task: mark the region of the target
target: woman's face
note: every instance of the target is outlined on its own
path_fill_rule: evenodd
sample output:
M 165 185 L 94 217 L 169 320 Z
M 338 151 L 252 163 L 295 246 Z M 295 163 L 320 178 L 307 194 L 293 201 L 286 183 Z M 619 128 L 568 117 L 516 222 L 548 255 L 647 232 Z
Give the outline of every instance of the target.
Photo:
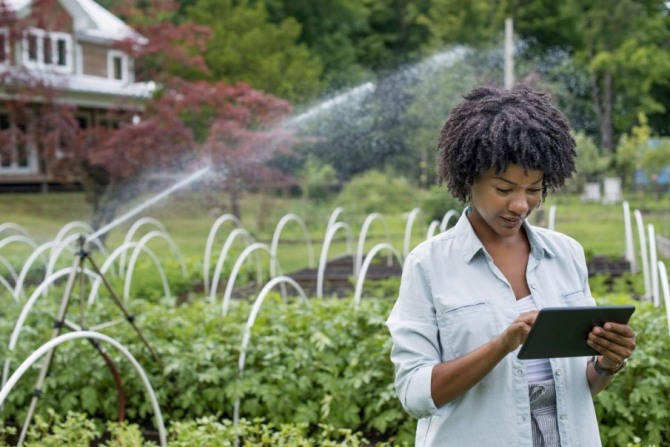
M 510 164 L 506 171 L 496 174 L 493 168 L 476 178 L 471 188 L 471 204 L 472 210 L 469 214 L 470 221 L 480 237 L 485 235 L 495 237 L 509 237 L 517 235 L 524 221 L 538 205 L 542 198 L 544 172 L 540 171 L 529 170 L 526 174 L 520 165 Z

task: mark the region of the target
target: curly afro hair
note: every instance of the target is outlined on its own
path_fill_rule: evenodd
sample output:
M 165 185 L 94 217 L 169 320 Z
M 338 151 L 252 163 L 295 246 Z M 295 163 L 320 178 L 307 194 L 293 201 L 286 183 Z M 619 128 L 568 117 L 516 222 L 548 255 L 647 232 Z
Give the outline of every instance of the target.
M 439 183 L 444 183 L 453 196 L 465 204 L 469 200 L 470 188 L 476 177 L 493 168 L 499 173 L 504 172 L 509 164 L 517 164 L 527 170 L 538 170 L 544 172 L 543 191 L 543 200 L 549 190 L 558 189 L 575 171 L 575 142 L 570 132 L 570 125 L 566 117 L 552 104 L 548 94 L 538 92 L 525 85 L 517 85 L 508 91 L 490 87 L 478 87 L 464 96 L 464 100 L 452 109 L 440 133 L 437 158 Z

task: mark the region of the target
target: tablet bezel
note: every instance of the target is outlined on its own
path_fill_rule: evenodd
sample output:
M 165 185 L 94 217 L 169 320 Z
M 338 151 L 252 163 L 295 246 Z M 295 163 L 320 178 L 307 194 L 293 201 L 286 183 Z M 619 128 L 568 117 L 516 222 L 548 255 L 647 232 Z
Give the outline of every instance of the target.
M 626 324 L 635 310 L 635 305 L 613 305 L 607 306 L 548 307 L 541 309 L 525 341 L 519 350 L 517 357 L 522 360 L 567 357 L 590 356 L 599 354 L 596 350 L 590 347 L 586 342 L 588 334 L 594 326 L 601 326 L 607 322 L 612 322 Z

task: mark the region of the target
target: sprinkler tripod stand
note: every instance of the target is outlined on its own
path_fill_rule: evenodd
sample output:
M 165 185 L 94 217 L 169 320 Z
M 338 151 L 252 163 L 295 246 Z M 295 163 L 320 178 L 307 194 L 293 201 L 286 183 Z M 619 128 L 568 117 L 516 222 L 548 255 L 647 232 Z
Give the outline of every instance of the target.
M 78 238 L 78 250 L 75 256 L 67 281 L 65 289 L 58 313 L 54 323 L 52 334 L 50 340 L 59 336 L 63 326 L 74 326 L 65 319 L 77 274 L 80 274 L 80 288 L 83 293 L 84 287 L 83 263 L 88 260 L 94 272 L 98 275 L 114 301 L 120 309 L 142 342 L 151 353 L 155 360 L 160 364 L 160 359 L 155 351 L 148 342 L 135 324 L 133 315 L 128 312 L 95 262 L 85 248 L 86 240 L 83 235 Z M 54 354 L 55 348 L 47 352 L 39 374 L 27 414 L 17 445 L 22 445 L 25 440 L 30 423 L 38 401 L 43 391 L 44 384 Z M 96 340 L 90 340 L 93 345 L 103 357 L 114 375 L 116 385 L 121 397 L 121 404 L 123 400 L 123 392 L 120 386 L 120 379 L 112 361 Z M 83 296 L 81 296 L 81 328 L 75 329 L 83 329 L 84 325 Z M 123 415 L 120 410 L 120 418 Z

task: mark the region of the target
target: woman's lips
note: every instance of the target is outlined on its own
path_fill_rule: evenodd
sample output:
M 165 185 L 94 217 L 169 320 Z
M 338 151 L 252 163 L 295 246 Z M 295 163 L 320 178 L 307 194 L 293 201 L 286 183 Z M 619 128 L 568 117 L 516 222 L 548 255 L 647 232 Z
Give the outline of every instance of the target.
M 523 218 L 521 217 L 512 218 L 508 217 L 501 217 L 501 218 L 503 221 L 504 222 L 510 226 L 514 226 L 518 225 L 523 222 Z

